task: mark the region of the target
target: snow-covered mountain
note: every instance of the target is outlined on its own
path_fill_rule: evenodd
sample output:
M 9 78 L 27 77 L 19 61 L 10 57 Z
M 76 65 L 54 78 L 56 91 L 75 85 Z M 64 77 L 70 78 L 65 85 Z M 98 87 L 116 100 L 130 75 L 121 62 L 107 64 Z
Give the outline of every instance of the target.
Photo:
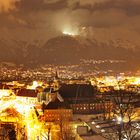
M 111 40 L 106 43 L 103 43 L 99 42 L 95 39 L 90 39 L 78 36 L 74 37 L 68 36 L 57 36 L 59 37 L 52 38 L 42 43 L 40 40 L 36 40 L 32 42 L 9 40 L 0 39 L 0 61 L 3 62 L 3 61 L 12 62 L 18 64 L 24 64 L 29 66 L 31 65 L 48 64 L 68 64 L 79 63 L 81 59 L 86 59 L 105 60 L 103 59 L 110 60 L 122 60 L 126 61 L 127 65 L 131 67 L 139 67 L 140 58 L 139 53 L 140 55 L 140 49 L 135 49 L 135 45 L 132 50 L 129 46 L 132 44 L 129 41 L 125 40 Z

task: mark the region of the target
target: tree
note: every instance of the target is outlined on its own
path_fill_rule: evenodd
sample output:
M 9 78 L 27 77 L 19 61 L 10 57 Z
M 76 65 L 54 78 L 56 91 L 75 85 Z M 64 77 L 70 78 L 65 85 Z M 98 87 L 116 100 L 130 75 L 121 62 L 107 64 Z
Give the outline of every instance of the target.
M 113 120 L 111 124 L 112 132 L 111 132 L 107 134 L 106 132 L 104 136 L 108 139 L 111 140 L 138 140 L 140 136 L 139 134 L 140 130 L 139 124 L 137 121 L 139 115 L 136 109 L 136 104 L 139 98 L 138 99 L 138 94 L 131 92 L 122 91 L 120 90 L 110 94 L 110 99 L 114 104 L 114 108 L 112 111 L 112 118 Z M 112 135 L 113 133 L 113 136 L 109 136 Z M 114 139 L 113 137 L 114 135 Z
M 47 130 L 47 140 L 50 140 L 51 129 L 52 125 L 50 124 L 46 126 Z
M 72 130 L 72 126 L 70 124 L 69 120 L 67 120 L 64 116 L 64 114 L 60 113 L 59 116 L 59 121 L 58 119 L 57 123 L 59 127 L 59 136 L 60 140 L 74 140 L 74 134 Z

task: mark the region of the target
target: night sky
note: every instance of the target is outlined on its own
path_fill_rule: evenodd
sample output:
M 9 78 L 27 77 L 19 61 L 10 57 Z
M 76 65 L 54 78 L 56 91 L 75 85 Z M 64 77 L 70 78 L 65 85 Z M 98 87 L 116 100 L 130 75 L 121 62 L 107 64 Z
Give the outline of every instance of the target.
M 70 32 L 77 35 L 86 36 L 90 38 L 94 38 L 102 42 L 107 42 L 110 40 L 123 40 L 124 43 L 128 44 L 123 47 L 128 47 L 135 48 L 140 47 L 140 41 L 139 37 L 140 33 L 140 0 L 0 0 L 0 38 L 23 40 L 30 41 L 38 39 L 41 40 L 46 40 L 56 36 L 60 35 L 64 32 Z

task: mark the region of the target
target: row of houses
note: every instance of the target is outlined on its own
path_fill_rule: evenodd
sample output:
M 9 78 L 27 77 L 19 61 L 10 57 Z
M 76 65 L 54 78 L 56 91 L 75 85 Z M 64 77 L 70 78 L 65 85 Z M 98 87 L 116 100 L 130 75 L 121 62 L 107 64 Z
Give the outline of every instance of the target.
M 72 114 L 93 114 L 104 113 L 105 111 L 109 111 L 113 108 L 113 104 L 109 101 L 105 100 L 107 101 L 102 102 L 102 100 L 97 99 L 95 95 L 96 95 L 96 88 L 89 84 L 64 84 L 58 89 L 60 90 L 55 90 L 51 87 L 45 88 L 45 89 L 41 87 L 36 88 L 36 90 L 26 89 L 15 89 L 14 92 L 16 96 L 16 99 L 27 103 L 30 104 L 34 104 L 34 105 L 38 104 L 42 105 L 42 109 L 44 114 L 44 119 L 48 121 L 56 120 L 60 119 L 60 116 L 64 116 L 62 117 L 71 119 L 72 118 Z

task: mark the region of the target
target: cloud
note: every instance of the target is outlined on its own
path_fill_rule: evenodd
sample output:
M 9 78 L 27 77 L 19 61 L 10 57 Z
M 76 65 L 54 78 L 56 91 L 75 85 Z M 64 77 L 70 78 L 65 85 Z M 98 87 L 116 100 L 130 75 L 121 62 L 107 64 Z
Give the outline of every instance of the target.
M 15 2 L 20 1 L 18 0 L 0 0 L 0 12 L 8 12 L 10 10 L 16 9 Z
M 140 0 L 0 0 L 0 26 L 7 29 L 10 35 L 16 34 L 18 38 L 26 38 L 21 36 L 25 35 L 27 39 L 32 38 L 42 38 L 47 39 L 59 35 L 64 28 L 68 28 L 76 31 L 85 26 L 88 34 L 88 38 L 90 34 L 94 38 L 101 38 L 105 37 L 117 39 L 118 37 L 130 40 L 131 37 L 136 43 L 136 39 L 140 33 Z
M 44 0 L 44 2 L 48 4 L 52 4 L 55 3 L 60 2 L 60 0 Z
M 97 4 L 104 3 L 108 1 L 111 1 L 109 0 L 68 0 L 68 5 L 71 6 L 76 5 L 74 4 L 79 4 L 79 6 L 85 6 L 90 5 L 88 6 L 93 6 Z

